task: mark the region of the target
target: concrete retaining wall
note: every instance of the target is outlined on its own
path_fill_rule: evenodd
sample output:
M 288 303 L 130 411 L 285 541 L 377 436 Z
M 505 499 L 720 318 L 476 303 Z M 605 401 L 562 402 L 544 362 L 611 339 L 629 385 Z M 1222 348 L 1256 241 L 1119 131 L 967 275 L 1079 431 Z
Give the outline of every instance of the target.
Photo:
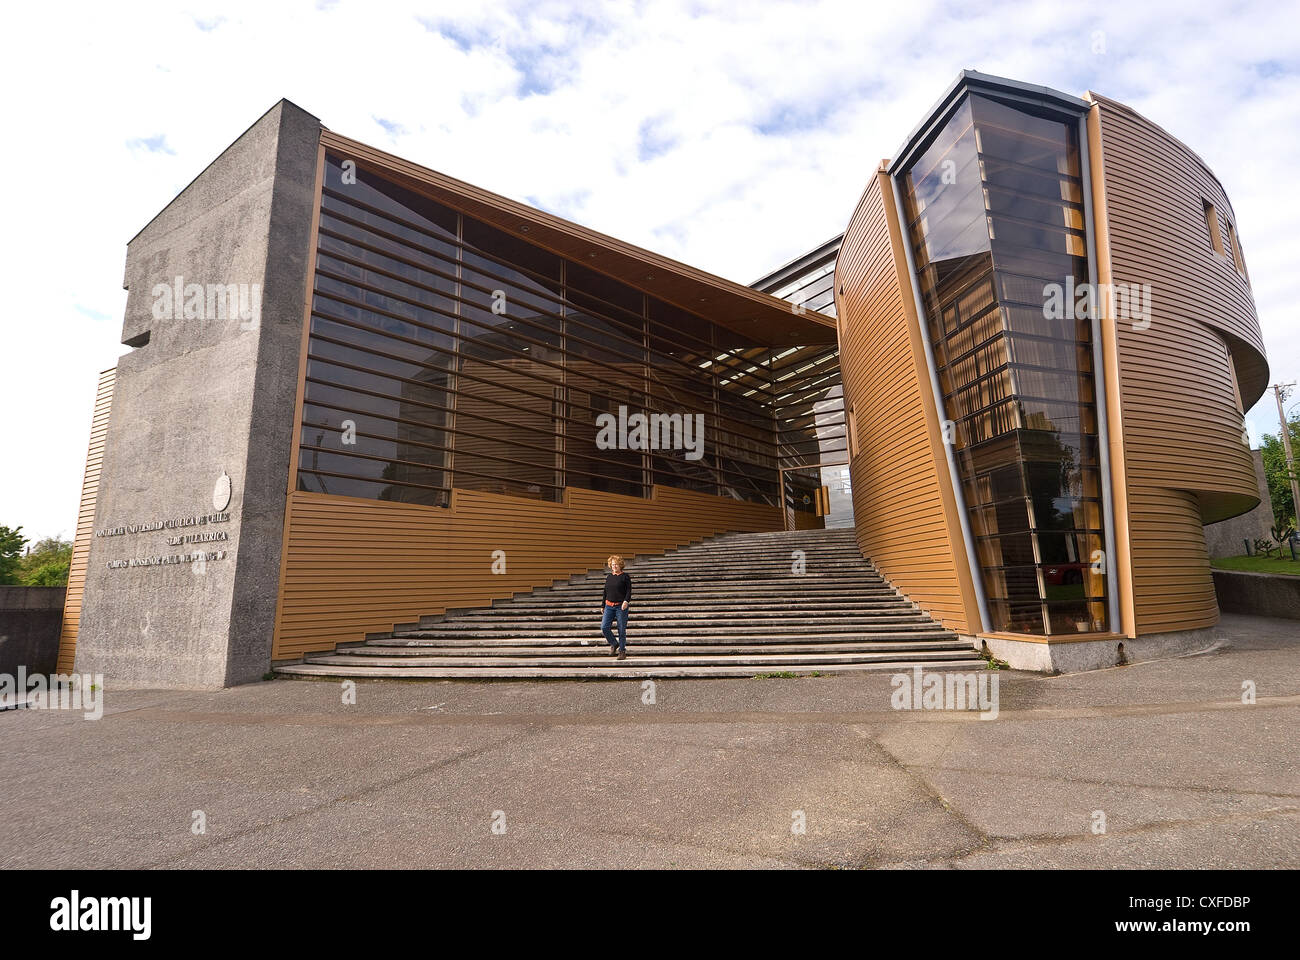
M 1295 577 L 1216 569 L 1212 572 L 1220 609 L 1224 612 L 1300 620 L 1300 576 Z
M 0 586 L 0 673 L 16 674 L 18 665 L 24 666 L 28 674 L 39 673 L 46 674 L 55 673 L 66 589 L 61 587 Z

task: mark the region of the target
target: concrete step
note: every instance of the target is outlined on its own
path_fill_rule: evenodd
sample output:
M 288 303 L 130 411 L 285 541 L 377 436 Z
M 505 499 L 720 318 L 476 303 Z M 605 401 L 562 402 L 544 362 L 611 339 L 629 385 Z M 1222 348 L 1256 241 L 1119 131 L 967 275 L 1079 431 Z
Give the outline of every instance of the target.
M 638 608 L 629 610 L 630 621 L 640 625 L 655 625 L 670 624 L 686 628 L 756 626 L 786 622 L 791 622 L 806 626 L 809 620 L 807 612 L 794 608 L 778 610 L 752 610 L 740 605 L 713 610 L 669 611 L 649 611 Z M 527 615 L 503 608 L 495 615 L 464 614 L 439 625 L 451 628 L 493 628 L 497 629 L 546 623 L 556 626 L 588 627 L 603 615 L 603 608 L 594 607 L 575 610 Z M 906 605 L 871 610 L 823 612 L 817 616 L 817 624 L 832 624 L 893 621 L 902 618 L 914 620 L 923 619 L 921 614 Z
M 947 642 L 957 639 L 956 634 L 930 622 L 925 628 L 911 628 L 852 633 L 793 632 L 782 635 L 769 634 L 722 636 L 714 632 L 701 631 L 694 635 L 665 634 L 657 636 L 643 636 L 639 632 L 629 637 L 630 642 L 638 646 L 701 644 L 708 645 L 775 645 L 781 648 L 790 643 L 853 643 L 858 644 L 891 643 Z M 461 633 L 432 636 L 419 632 L 399 633 L 366 641 L 366 645 L 378 647 L 439 646 L 445 645 L 490 646 L 506 644 L 531 645 L 559 645 L 589 641 L 592 645 L 604 643 L 603 635 L 594 630 L 584 634 L 562 634 L 555 636 L 539 636 L 536 632 L 490 636 L 473 636 Z
M 855 540 L 843 538 L 794 538 L 783 540 L 756 540 L 739 538 L 704 541 L 679 548 L 673 554 L 708 552 L 744 552 L 753 553 L 761 550 L 776 551 L 786 547 L 833 552 L 858 549 Z M 660 556 L 663 554 L 647 554 L 644 556 Z
M 744 603 L 745 610 L 764 610 L 799 609 L 806 612 L 870 610 L 901 606 L 910 609 L 916 609 L 912 603 L 892 593 L 860 599 L 845 600 L 833 597 L 795 599 L 785 596 L 768 598 L 746 597 Z M 504 611 L 588 610 L 599 606 L 603 602 L 600 594 L 583 596 L 548 597 L 532 596 L 515 600 L 500 600 L 494 607 L 472 608 L 458 608 L 453 615 L 457 617 L 481 615 L 488 616 Z M 636 598 L 635 605 L 638 611 L 708 611 L 725 608 L 735 604 L 706 598 L 679 598 L 661 595 Z
M 806 593 L 834 594 L 841 589 L 851 595 L 877 596 L 894 593 L 885 581 L 868 578 L 810 576 L 792 577 L 704 579 L 633 579 L 633 596 L 643 594 L 660 596 L 705 594 L 731 598 L 774 594 L 799 596 Z M 600 594 L 604 582 L 592 581 L 583 583 L 567 583 L 542 589 L 555 596 Z
M 752 606 L 747 604 L 699 605 L 691 606 L 639 604 L 632 607 L 628 613 L 638 622 L 654 622 L 662 620 L 711 620 L 719 617 L 733 618 L 739 615 L 754 620 L 774 620 L 796 617 L 805 622 L 814 615 L 818 618 L 870 618 L 880 615 L 894 615 L 923 616 L 913 605 L 903 600 L 869 605 L 842 605 L 811 610 L 788 604 L 780 606 Z M 496 607 L 486 612 L 463 612 L 441 619 L 436 625 L 465 625 L 517 621 L 522 622 L 559 621 L 587 622 L 602 615 L 603 610 L 598 599 L 593 602 L 577 603 L 562 607 L 540 605 L 526 608 Z
M 920 662 L 932 669 L 982 669 L 983 661 L 971 647 L 902 597 L 859 552 L 851 530 L 832 533 L 813 531 L 721 536 L 657 556 L 633 558 L 628 567 L 634 583 L 628 659 L 613 661 L 599 630 L 604 572 L 596 570 L 483 606 L 452 610 L 398 626 L 389 634 L 277 668 L 282 675 L 308 678 L 367 677 L 394 679 L 609 679 L 635 677 L 750 677 L 763 673 L 904 670 Z M 802 551 L 804 573 L 792 571 L 794 550 Z
M 717 655 L 729 653 L 747 654 L 783 652 L 802 653 L 839 653 L 884 652 L 898 654 L 915 651 L 965 652 L 971 649 L 970 643 L 957 639 L 939 640 L 843 641 L 805 642 L 802 637 L 782 643 L 739 644 L 718 644 L 684 641 L 637 642 L 633 646 L 637 652 L 673 652 L 685 655 Z M 438 656 L 548 656 L 554 653 L 573 653 L 605 648 L 605 640 L 601 639 L 544 641 L 524 645 L 514 641 L 458 641 L 449 639 L 412 646 L 382 645 L 370 643 L 340 649 L 337 653 L 372 658 Z
M 776 530 L 756 532 L 727 532 L 699 541 L 701 543 L 712 543 L 736 540 L 751 542 L 758 540 L 816 538 L 820 540 L 832 540 L 847 536 L 852 539 L 854 530 L 846 527 L 844 528 L 789 530 Z
M 632 598 L 675 599 L 718 599 L 726 601 L 741 599 L 767 600 L 776 599 L 872 599 L 898 597 L 898 593 L 883 583 L 878 584 L 847 581 L 830 582 L 806 579 L 767 583 L 751 580 L 704 583 L 687 581 L 675 583 L 650 585 L 643 582 L 633 581 Z M 512 603 L 588 597 L 603 597 L 603 583 L 590 583 L 579 585 L 563 585 L 500 601 Z
M 633 601 L 639 607 L 651 602 L 706 604 L 719 608 L 757 602 L 793 604 L 807 602 L 871 603 L 883 601 L 906 601 L 893 591 L 879 591 L 864 593 L 834 589 L 795 592 L 773 591 L 756 591 L 746 594 L 731 592 L 709 592 L 684 590 L 672 593 L 633 592 Z M 603 593 L 598 589 L 542 595 L 536 593 L 514 598 L 498 599 L 491 607 L 455 608 L 459 613 L 474 610 L 494 610 L 506 607 L 550 609 L 556 603 L 585 604 L 598 607 L 603 601 Z
M 718 589 L 722 587 L 771 589 L 779 587 L 788 588 L 804 585 L 816 587 L 845 586 L 882 588 L 886 585 L 886 580 L 873 574 L 810 571 L 802 575 L 793 574 L 786 569 L 780 572 L 747 574 L 735 571 L 646 576 L 640 575 L 632 577 L 633 592 L 658 587 L 669 589 L 696 587 L 704 589 Z M 581 587 L 586 589 L 599 588 L 605 583 L 603 578 L 563 582 L 543 589 L 561 592 Z
M 792 553 L 771 555 L 760 557 L 748 558 L 725 554 L 715 556 L 686 554 L 674 555 L 670 559 L 656 558 L 652 560 L 626 562 L 626 569 L 630 572 L 671 568 L 696 569 L 708 566 L 722 568 L 733 567 L 751 567 L 755 569 L 776 568 L 792 568 L 800 559 L 804 565 L 828 567 L 845 566 L 866 570 L 874 569 L 874 565 L 862 557 L 847 553 L 843 555 L 824 555 L 805 552 L 801 558 Z M 604 576 L 604 568 L 591 568 L 584 573 L 591 576 Z
M 631 656 L 626 660 L 617 662 L 606 656 L 590 667 L 562 667 L 552 666 L 518 667 L 493 666 L 489 670 L 478 667 L 385 667 L 314 664 L 292 664 L 276 668 L 281 675 L 311 678 L 363 678 L 401 680 L 531 680 L 540 679 L 573 680 L 753 678 L 756 674 L 793 672 L 804 675 L 815 672 L 823 675 L 862 672 L 908 672 L 916 665 L 914 661 L 902 660 L 867 663 L 849 663 L 827 664 L 795 670 L 779 669 L 775 666 L 758 670 L 751 666 L 739 665 L 715 666 L 695 664 L 673 666 L 638 664 Z M 925 662 L 928 670 L 970 670 L 982 668 L 983 660 L 957 659 Z
M 722 543 L 694 546 L 681 549 L 670 554 L 648 555 L 627 559 L 632 562 L 678 558 L 691 558 L 699 556 L 766 559 L 786 557 L 799 550 L 806 555 L 842 556 L 861 561 L 870 559 L 862 556 L 855 543 L 829 544 L 820 544 L 804 542 L 788 542 L 783 544 L 775 543 L 762 544 Z
M 899 599 L 901 595 L 885 584 L 873 585 L 833 584 L 801 581 L 788 584 L 757 584 L 751 580 L 742 583 L 715 585 L 686 583 L 664 587 L 649 588 L 644 583 L 633 583 L 633 599 L 669 601 L 698 601 L 717 600 L 731 603 L 737 600 L 801 602 L 805 600 L 840 601 Z M 603 584 L 594 583 L 544 589 L 497 600 L 498 604 L 504 603 L 524 605 L 559 600 L 579 600 L 592 597 L 603 598 Z
M 892 621 L 879 623 L 825 624 L 762 625 L 761 629 L 724 631 L 712 626 L 708 628 L 685 628 L 674 625 L 629 627 L 629 635 L 643 638 L 692 637 L 712 638 L 719 642 L 738 642 L 762 640 L 782 636 L 807 636 L 812 628 L 822 635 L 861 636 L 868 637 L 873 634 L 894 632 L 903 635 L 915 635 L 919 633 L 950 633 L 930 620 Z M 498 628 L 422 628 L 412 631 L 392 631 L 394 637 L 407 639 L 452 637 L 479 638 L 507 637 L 554 638 L 600 636 L 599 624 L 584 628 L 563 629 L 533 624 L 524 629 Z
M 820 619 L 813 625 L 805 619 L 794 618 L 760 623 L 741 620 L 725 623 L 677 623 L 670 619 L 662 623 L 629 623 L 628 636 L 658 637 L 724 636 L 730 641 L 740 637 L 757 635 L 776 636 L 806 636 L 812 629 L 822 633 L 877 633 L 883 631 L 911 632 L 921 630 L 936 630 L 936 624 L 927 619 L 903 618 L 882 618 L 878 620 L 849 620 L 843 623 L 833 623 Z M 436 627 L 421 627 L 417 630 L 393 630 L 393 636 L 413 637 L 462 636 L 486 637 L 503 636 L 601 636 L 601 625 L 593 617 L 580 623 L 551 623 L 547 622 L 466 624 L 447 623 Z
M 858 663 L 897 662 L 897 652 L 835 653 L 777 653 L 704 655 L 674 655 L 629 648 L 628 658 L 643 666 L 681 666 L 695 664 L 707 666 L 737 666 L 791 668 L 816 666 L 835 663 Z M 472 667 L 477 665 L 489 670 L 505 667 L 565 666 L 578 667 L 591 665 L 593 659 L 611 659 L 607 651 L 601 650 L 582 656 L 556 654 L 495 659 L 487 663 L 479 656 L 458 657 L 441 655 L 437 656 L 394 658 L 387 665 L 394 669 L 406 669 L 418 667 Z M 308 664 L 354 667 L 384 666 L 383 659 L 336 653 L 304 658 Z M 952 651 L 914 651 L 909 653 L 908 660 L 918 661 L 966 659 Z M 969 659 L 983 663 L 973 650 Z
M 795 575 L 796 560 L 783 559 L 768 563 L 744 563 L 716 561 L 695 562 L 687 558 L 681 558 L 673 566 L 659 565 L 643 567 L 628 565 L 627 570 L 633 577 L 650 575 L 697 576 L 771 572 Z M 809 572 L 863 575 L 878 575 L 878 571 L 872 566 L 851 561 L 820 561 L 809 557 L 799 565 Z M 603 579 L 605 575 L 603 571 L 581 573 L 589 579 Z

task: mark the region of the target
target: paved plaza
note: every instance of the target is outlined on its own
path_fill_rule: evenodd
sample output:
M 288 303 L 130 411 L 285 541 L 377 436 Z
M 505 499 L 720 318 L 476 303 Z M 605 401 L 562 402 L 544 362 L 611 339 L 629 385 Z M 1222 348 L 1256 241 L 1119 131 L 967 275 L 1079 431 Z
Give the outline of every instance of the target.
M 997 719 L 968 712 L 894 710 L 890 674 L 658 681 L 651 704 L 643 681 L 467 682 L 358 682 L 350 705 L 339 682 L 277 680 L 211 692 L 106 691 L 103 719 L 36 709 L 0 712 L 0 867 L 75 868 L 389 867 L 852 868 L 901 867 L 1294 867 L 1300 863 L 1300 627 L 1294 622 L 1225 615 L 1218 649 L 1191 657 L 1060 676 L 1000 671 Z M 1255 703 L 1242 703 L 1245 682 L 1254 684 Z

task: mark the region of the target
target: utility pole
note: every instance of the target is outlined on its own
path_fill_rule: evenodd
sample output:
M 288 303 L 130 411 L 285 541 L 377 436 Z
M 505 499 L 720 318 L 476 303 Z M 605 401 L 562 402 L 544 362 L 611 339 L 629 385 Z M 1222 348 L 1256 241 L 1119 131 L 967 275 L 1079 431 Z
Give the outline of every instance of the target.
M 1275 384 L 1271 387 L 1275 393 L 1281 429 L 1282 442 L 1293 500 L 1293 508 L 1297 514 L 1297 527 L 1300 527 L 1300 482 L 1297 478 L 1296 467 L 1291 444 L 1289 426 L 1284 412 L 1283 403 L 1287 395 L 1288 389 L 1296 385 L 1295 381 L 1283 384 Z

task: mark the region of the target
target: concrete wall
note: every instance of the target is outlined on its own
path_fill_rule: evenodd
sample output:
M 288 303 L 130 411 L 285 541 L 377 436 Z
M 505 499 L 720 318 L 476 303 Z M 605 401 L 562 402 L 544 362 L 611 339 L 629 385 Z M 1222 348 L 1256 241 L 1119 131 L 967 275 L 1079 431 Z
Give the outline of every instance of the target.
M 1224 612 L 1300 620 L 1300 576 L 1281 576 L 1239 571 L 1216 570 L 1213 574 L 1220 609 Z
M 1234 518 L 1204 526 L 1209 557 L 1239 556 L 1247 552 L 1243 540 L 1250 539 L 1252 552 L 1255 539 L 1272 539 L 1271 528 L 1275 523 L 1260 449 L 1251 450 L 1261 503 L 1254 510 Z
M 255 123 L 128 244 L 125 283 L 129 291 L 122 340 L 137 348 L 118 363 L 97 502 L 76 656 L 77 670 L 104 673 L 106 686 L 214 688 L 257 679 L 269 668 L 277 592 L 320 122 L 283 100 Z M 157 288 L 180 276 L 185 284 L 244 284 L 260 310 L 257 319 L 184 316 L 182 303 L 169 314 Z M 227 520 L 132 532 L 131 526 L 214 514 L 214 487 L 224 472 L 232 485 Z M 225 550 L 224 558 L 110 569 L 112 561 L 191 555 Z M 201 543 L 167 541 L 198 534 L 223 538 Z
M 979 642 L 995 657 L 1008 663 L 1011 668 L 1051 673 L 1064 673 L 1094 670 L 1151 660 L 1182 656 L 1210 650 L 1222 642 L 1222 631 L 1215 627 L 1122 639 L 1115 637 L 1103 640 L 1070 640 L 1055 642 L 1019 640 L 1003 634 L 981 637 Z
M 24 666 L 28 674 L 49 674 L 55 672 L 59 643 L 65 593 L 65 587 L 32 587 L 0 585 L 0 673 L 15 675 L 18 666 Z

